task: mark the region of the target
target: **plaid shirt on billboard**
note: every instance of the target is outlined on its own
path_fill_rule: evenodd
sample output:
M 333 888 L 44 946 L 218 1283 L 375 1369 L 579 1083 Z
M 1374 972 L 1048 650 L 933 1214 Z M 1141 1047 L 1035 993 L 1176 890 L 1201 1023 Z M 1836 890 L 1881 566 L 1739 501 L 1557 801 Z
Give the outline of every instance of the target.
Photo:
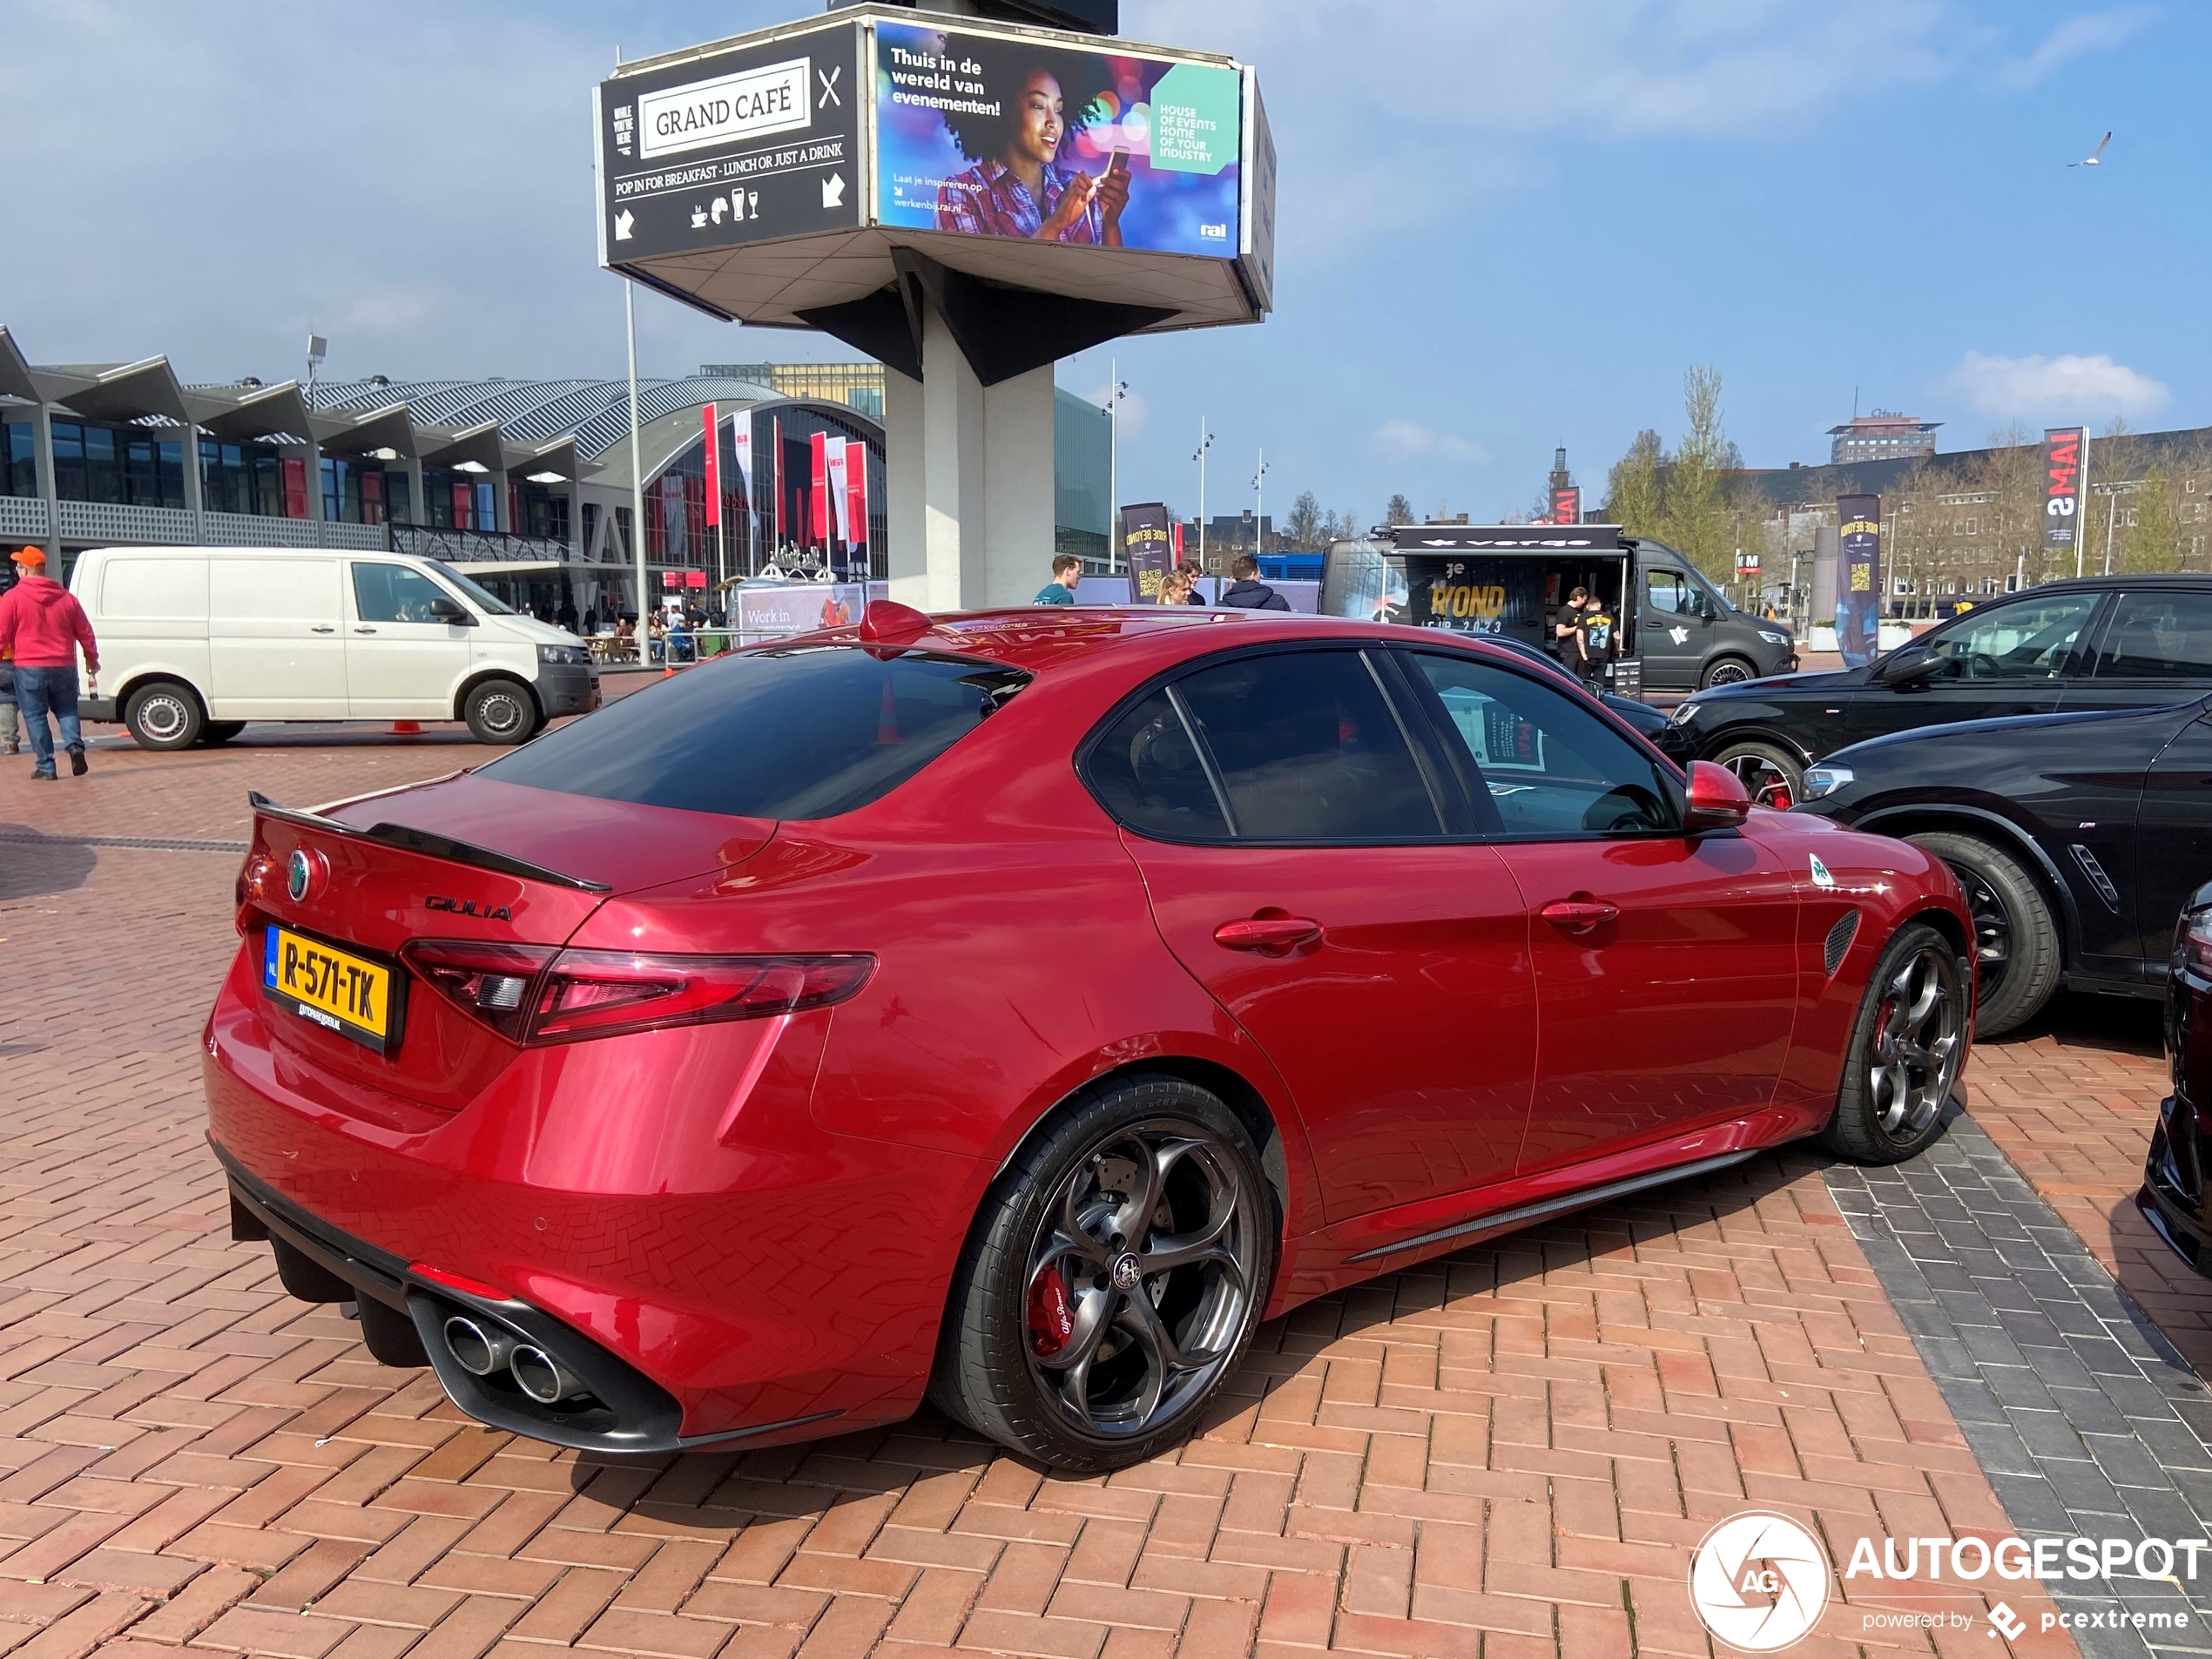
M 936 228 L 966 234 L 1034 239 L 1076 176 L 1055 164 L 1046 164 L 1042 170 L 1043 200 L 1041 205 L 1018 177 L 997 159 L 988 159 L 941 184 L 936 210 Z M 1098 245 L 1103 241 L 1100 210 L 1095 200 L 1057 239 L 1063 243 Z

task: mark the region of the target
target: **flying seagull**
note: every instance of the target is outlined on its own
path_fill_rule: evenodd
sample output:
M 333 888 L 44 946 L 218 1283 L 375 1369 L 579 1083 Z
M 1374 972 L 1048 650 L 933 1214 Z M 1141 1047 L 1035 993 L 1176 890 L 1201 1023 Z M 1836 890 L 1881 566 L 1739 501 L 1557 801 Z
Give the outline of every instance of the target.
M 2068 164 L 2069 167 L 2080 166 L 2095 167 L 2101 165 L 2100 159 L 2105 149 L 2109 145 L 2113 133 L 2108 131 L 2092 154 L 2082 161 Z

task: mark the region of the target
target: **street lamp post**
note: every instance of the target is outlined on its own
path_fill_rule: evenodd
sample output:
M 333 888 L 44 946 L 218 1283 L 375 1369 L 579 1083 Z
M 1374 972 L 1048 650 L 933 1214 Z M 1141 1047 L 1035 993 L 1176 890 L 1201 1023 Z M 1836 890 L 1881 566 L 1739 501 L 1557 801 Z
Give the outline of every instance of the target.
M 1252 486 L 1255 491 L 1255 556 L 1264 552 L 1264 478 L 1269 469 L 1262 448 L 1258 452 L 1258 468 L 1252 480 Z
M 1127 396 L 1128 385 L 1118 378 L 1117 361 L 1109 358 L 1109 394 L 1107 409 L 1109 419 L 1109 573 L 1117 572 L 1119 543 L 1118 496 L 1118 408 Z
M 1201 426 L 1201 442 L 1192 456 L 1198 465 L 1199 472 L 1197 523 L 1198 527 L 1198 565 L 1201 571 L 1204 569 L 1205 530 L 1206 458 L 1214 439 L 1207 427 L 1206 420 L 1202 415 Z

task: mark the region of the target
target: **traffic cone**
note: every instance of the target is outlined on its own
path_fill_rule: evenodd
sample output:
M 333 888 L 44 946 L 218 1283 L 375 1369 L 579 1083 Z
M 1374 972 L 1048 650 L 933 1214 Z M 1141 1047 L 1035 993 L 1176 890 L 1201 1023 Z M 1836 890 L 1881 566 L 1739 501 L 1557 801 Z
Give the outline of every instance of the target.
M 403 719 L 393 721 L 392 734 L 397 736 L 408 736 L 421 735 L 422 728 L 418 722 L 411 719 Z

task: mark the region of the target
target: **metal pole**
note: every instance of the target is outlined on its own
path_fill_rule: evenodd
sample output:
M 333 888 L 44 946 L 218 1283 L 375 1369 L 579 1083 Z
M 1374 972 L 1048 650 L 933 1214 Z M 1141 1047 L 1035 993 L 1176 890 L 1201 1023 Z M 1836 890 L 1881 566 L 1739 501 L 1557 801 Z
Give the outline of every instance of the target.
M 2112 573 L 2114 541 L 2116 533 L 2117 487 L 2108 487 L 2108 527 L 2103 574 L 2108 577 Z
M 1201 428 L 1202 440 L 1196 456 L 1199 465 L 1198 540 L 1197 558 L 1199 570 L 1204 571 L 1204 566 L 1206 520 L 1205 516 L 1206 475 L 1206 459 L 1212 440 L 1205 418 L 1202 415 Z
M 1121 399 L 1121 383 L 1118 379 L 1117 360 L 1109 357 L 1109 573 L 1116 572 L 1119 538 L 1118 502 L 1118 408 Z
M 2089 432 L 2085 425 L 2080 428 L 2080 464 L 2077 500 L 2080 507 L 2076 531 L 2076 578 L 2084 576 L 2084 561 L 2086 551 L 2087 498 L 2090 486 L 2089 468 Z
M 1254 479 L 1255 498 L 1255 556 L 1264 552 L 1264 478 L 1267 469 L 1263 447 L 1258 452 L 1258 467 Z
M 636 639 L 639 666 L 647 665 L 648 596 L 642 461 L 642 442 L 637 379 L 634 284 L 625 279 L 624 285 L 628 345 L 628 385 L 632 444 L 632 541 L 637 599 Z

